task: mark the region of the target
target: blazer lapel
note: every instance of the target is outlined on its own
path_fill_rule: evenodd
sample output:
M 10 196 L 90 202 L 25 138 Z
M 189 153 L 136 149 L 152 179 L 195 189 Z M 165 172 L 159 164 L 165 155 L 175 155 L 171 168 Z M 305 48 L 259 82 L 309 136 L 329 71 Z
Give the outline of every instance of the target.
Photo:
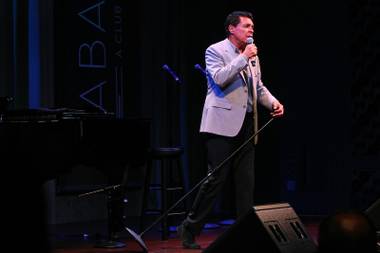
M 248 82 L 247 78 L 249 78 L 246 74 L 245 72 L 244 74 L 244 70 L 240 71 L 239 73 L 246 85 L 248 85 L 249 82 Z

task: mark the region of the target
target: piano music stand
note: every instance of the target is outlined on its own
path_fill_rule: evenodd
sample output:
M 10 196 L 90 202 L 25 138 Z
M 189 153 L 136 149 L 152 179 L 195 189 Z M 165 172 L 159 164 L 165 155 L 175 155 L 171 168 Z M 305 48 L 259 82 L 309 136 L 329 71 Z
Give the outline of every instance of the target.
M 126 244 L 118 241 L 113 240 L 112 236 L 112 232 L 110 228 L 110 226 L 108 226 L 108 239 L 103 241 L 103 240 L 99 242 L 95 245 L 95 247 L 100 248 L 122 248 L 126 246 Z M 81 194 L 78 195 L 79 198 L 86 197 L 91 195 L 106 192 L 108 196 L 109 194 L 110 196 L 110 192 L 114 191 L 123 186 L 121 185 L 123 184 L 115 184 L 117 185 L 113 185 L 102 188 L 96 190 Z M 111 197 L 107 197 L 108 205 L 108 215 L 110 212 L 110 205 Z M 109 220 L 108 223 L 109 225 Z

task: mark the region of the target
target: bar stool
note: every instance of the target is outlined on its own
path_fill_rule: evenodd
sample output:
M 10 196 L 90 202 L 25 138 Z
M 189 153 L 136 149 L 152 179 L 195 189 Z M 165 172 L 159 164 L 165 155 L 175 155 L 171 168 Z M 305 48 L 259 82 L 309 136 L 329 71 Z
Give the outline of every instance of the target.
M 177 200 L 184 194 L 184 183 L 181 157 L 183 153 L 183 148 L 179 147 L 159 147 L 151 149 L 147 170 L 145 174 L 143 193 L 142 206 L 140 216 L 140 231 L 143 231 L 144 221 L 144 217 L 147 215 L 161 215 Z M 182 209 L 179 205 L 165 217 L 161 220 L 161 240 L 167 240 L 170 230 L 168 219 L 170 217 L 186 214 L 186 203 L 182 202 Z M 148 198 L 152 191 L 160 191 L 159 201 L 162 202 L 153 208 L 148 208 Z M 158 182 L 153 182 L 152 174 L 155 162 L 158 162 L 157 171 L 161 173 Z

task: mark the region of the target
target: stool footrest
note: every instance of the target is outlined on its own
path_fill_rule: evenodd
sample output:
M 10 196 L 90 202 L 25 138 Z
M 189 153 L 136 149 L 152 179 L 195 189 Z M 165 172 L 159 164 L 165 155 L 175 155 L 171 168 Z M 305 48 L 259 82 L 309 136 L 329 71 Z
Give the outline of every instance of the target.
M 160 186 L 151 186 L 150 185 L 149 190 L 160 190 L 163 188 Z
M 183 187 L 169 187 L 165 189 L 168 191 L 172 191 L 183 190 Z
M 181 190 L 181 191 L 185 189 L 182 187 L 168 187 L 167 186 L 166 191 L 177 191 Z M 151 187 L 150 185 L 149 190 L 161 190 L 162 188 L 162 186 L 156 185 L 152 186 Z
M 147 209 L 142 213 L 149 215 L 157 215 L 162 213 L 162 211 L 158 209 Z
M 182 215 L 185 215 L 187 213 L 185 212 L 174 212 L 172 213 L 168 213 L 168 216 Z

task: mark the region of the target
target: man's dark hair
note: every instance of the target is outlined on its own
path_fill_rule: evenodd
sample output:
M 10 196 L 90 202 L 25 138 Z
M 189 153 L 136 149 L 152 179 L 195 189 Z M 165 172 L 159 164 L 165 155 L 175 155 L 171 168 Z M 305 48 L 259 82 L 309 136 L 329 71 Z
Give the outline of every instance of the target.
M 318 245 L 319 249 L 319 253 L 334 253 L 338 252 L 351 253 L 377 253 L 376 245 L 377 241 L 376 236 L 376 229 L 369 219 L 364 213 L 354 210 L 349 210 L 347 211 L 340 211 L 323 219 L 319 226 Z
M 230 33 L 228 29 L 229 25 L 237 26 L 238 25 L 240 21 L 240 17 L 245 17 L 250 18 L 254 22 L 252 13 L 245 11 L 234 11 L 228 15 L 225 21 L 224 28 L 225 26 L 225 31 L 227 36 L 231 34 Z

